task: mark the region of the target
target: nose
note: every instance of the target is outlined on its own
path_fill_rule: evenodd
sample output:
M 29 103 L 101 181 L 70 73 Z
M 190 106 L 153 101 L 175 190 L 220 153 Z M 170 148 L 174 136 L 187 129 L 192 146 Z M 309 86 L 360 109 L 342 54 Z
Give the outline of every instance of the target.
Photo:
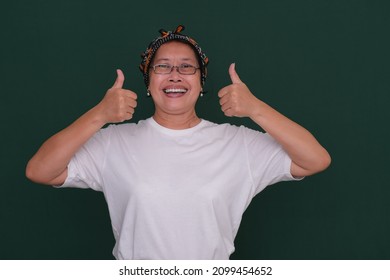
M 178 69 L 178 67 L 173 67 L 172 71 L 171 72 L 169 77 L 169 81 L 174 82 L 178 82 L 182 81 L 182 79 Z

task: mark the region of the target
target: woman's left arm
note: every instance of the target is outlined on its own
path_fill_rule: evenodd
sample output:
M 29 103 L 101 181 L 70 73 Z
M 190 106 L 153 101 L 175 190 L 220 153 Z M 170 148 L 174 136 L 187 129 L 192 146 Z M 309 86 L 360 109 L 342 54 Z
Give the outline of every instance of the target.
M 218 94 L 220 101 L 221 108 L 226 116 L 246 117 L 250 118 L 261 127 L 279 143 L 290 157 L 292 161 L 291 168 L 291 174 L 295 177 L 299 177 L 308 176 L 319 172 L 325 169 L 330 165 L 331 159 L 329 153 L 321 145 L 310 132 L 298 124 L 283 115 L 265 103 L 254 96 L 248 88 L 240 79 L 235 70 L 235 66 L 233 63 L 228 70 L 232 81 L 232 84 L 221 89 Z

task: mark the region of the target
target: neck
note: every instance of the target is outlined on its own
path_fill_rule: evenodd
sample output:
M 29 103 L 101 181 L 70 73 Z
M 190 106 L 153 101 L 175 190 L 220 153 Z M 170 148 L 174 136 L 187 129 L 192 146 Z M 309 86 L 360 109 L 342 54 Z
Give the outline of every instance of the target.
M 173 129 L 177 130 L 186 129 L 193 127 L 200 123 L 200 118 L 195 114 L 197 113 L 193 112 L 183 115 L 175 115 L 163 114 L 157 111 L 156 111 L 153 117 L 156 122 L 162 126 L 167 127 L 165 128 Z

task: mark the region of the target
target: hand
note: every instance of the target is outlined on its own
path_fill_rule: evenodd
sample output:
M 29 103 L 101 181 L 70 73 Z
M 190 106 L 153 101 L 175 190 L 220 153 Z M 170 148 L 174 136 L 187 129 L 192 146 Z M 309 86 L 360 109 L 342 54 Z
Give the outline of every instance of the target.
M 123 85 L 125 78 L 123 73 L 119 68 L 117 71 L 117 77 L 115 82 L 113 86 L 107 91 L 105 96 L 101 102 L 98 105 L 99 108 L 105 123 L 118 123 L 123 122 L 132 118 L 135 111 L 137 104 L 137 95 L 133 92 L 129 90 L 123 89 Z
M 234 63 L 229 66 L 229 73 L 232 83 L 232 84 L 225 87 L 220 90 L 218 94 L 220 101 L 221 108 L 225 115 L 231 117 L 233 116 L 238 117 L 250 117 L 254 115 L 258 109 L 260 100 L 255 97 L 251 92 L 247 86 L 242 82 L 235 70 L 235 65 Z

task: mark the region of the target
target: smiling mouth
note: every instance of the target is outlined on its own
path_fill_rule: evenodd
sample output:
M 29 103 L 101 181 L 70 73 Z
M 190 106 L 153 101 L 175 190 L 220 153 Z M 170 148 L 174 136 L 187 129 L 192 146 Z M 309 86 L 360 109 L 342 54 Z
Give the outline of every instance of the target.
M 185 94 L 188 90 L 184 88 L 166 88 L 168 89 L 163 89 L 163 92 L 169 97 L 179 97 Z

